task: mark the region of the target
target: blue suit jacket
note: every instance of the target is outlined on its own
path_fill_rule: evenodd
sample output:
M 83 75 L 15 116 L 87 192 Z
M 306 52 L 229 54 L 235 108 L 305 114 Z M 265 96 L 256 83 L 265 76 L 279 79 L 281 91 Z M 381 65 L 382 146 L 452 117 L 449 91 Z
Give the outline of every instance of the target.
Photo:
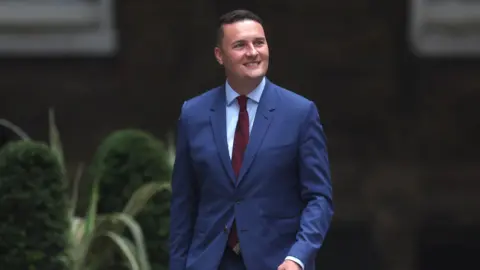
M 226 99 L 224 86 L 217 87 L 184 103 L 178 125 L 176 157 L 172 182 L 170 242 L 170 270 L 216 270 L 226 247 L 229 229 L 235 217 L 244 262 L 248 270 L 276 269 L 288 255 L 303 261 L 306 270 L 314 270 L 316 254 L 322 244 L 328 230 L 333 214 L 330 172 L 325 137 L 317 109 L 314 103 L 267 80 L 259 105 L 239 177 L 235 178 L 228 152 L 226 136 Z

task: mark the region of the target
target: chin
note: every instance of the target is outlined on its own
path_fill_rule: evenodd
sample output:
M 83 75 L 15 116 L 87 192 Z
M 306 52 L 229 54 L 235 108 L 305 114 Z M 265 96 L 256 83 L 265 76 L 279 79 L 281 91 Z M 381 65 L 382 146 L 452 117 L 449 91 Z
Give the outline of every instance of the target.
M 261 71 L 254 71 L 256 72 L 247 73 L 244 77 L 248 79 L 256 79 L 263 78 L 265 76 L 265 72 Z

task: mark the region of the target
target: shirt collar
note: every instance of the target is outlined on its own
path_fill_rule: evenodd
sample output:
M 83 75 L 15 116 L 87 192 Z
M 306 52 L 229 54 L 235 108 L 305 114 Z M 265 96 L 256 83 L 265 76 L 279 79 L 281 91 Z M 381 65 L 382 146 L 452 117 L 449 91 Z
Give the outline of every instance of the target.
M 261 97 L 265 86 L 266 81 L 265 77 L 264 77 L 258 86 L 251 92 L 247 95 L 248 98 L 257 103 L 259 103 Z M 233 102 L 239 95 L 236 91 L 234 91 L 228 83 L 228 81 L 226 81 L 225 86 L 226 96 L 227 106 L 230 106 Z

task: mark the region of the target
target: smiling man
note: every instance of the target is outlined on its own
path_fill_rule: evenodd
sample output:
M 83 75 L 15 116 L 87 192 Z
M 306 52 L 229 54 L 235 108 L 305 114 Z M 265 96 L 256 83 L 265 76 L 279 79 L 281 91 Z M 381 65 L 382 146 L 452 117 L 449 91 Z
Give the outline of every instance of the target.
M 170 243 L 170 270 L 315 270 L 315 255 L 321 247 L 328 230 L 333 215 L 332 190 L 326 140 L 317 109 L 312 101 L 276 85 L 266 78 L 269 62 L 269 49 L 261 19 L 250 11 L 236 10 L 223 15 L 220 19 L 217 42 L 214 52 L 216 60 L 225 68 L 226 83 L 188 101 L 183 105 L 178 125 L 177 148 L 172 184 Z

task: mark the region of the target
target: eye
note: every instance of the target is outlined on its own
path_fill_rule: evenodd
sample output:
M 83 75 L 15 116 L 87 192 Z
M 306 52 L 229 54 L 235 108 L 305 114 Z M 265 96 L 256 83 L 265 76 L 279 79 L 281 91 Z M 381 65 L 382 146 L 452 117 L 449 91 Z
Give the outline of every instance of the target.
M 241 48 L 245 45 L 244 44 L 239 42 L 240 43 L 235 43 L 233 46 L 233 48 Z
M 258 46 L 263 46 L 261 45 L 265 44 L 265 40 L 263 39 L 258 39 L 254 41 L 253 44 L 253 45 Z

